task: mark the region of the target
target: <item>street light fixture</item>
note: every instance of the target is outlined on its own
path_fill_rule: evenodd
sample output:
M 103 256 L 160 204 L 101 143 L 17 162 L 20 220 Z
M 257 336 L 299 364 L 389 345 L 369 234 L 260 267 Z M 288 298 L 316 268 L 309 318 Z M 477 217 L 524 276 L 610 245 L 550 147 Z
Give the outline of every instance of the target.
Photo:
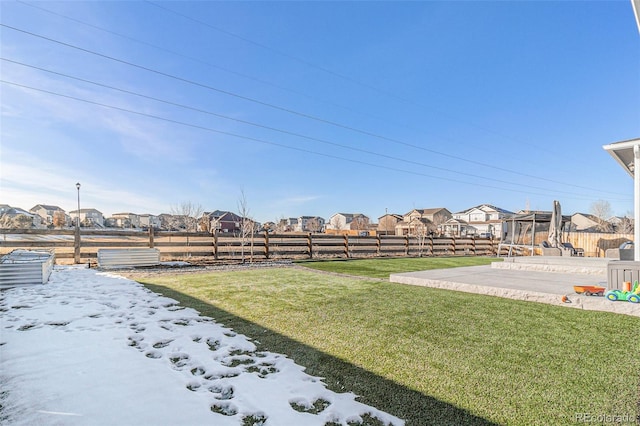
M 80 256 L 80 190 L 81 184 L 76 182 L 77 194 L 78 204 L 77 215 L 75 235 L 74 242 L 74 259 L 76 264 L 79 264 L 81 259 Z
M 80 189 L 81 185 L 78 181 L 78 183 L 76 183 L 77 193 L 78 206 L 77 213 L 77 226 L 79 229 L 80 225 Z

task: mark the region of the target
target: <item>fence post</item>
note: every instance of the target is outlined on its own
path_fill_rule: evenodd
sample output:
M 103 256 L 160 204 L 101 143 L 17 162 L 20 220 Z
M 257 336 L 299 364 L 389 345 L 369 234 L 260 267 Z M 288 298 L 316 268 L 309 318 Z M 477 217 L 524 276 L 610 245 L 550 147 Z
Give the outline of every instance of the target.
M 268 231 L 265 230 L 264 233 L 264 250 L 265 258 L 268 259 L 269 259 L 270 254 L 269 251 L 269 238 Z
M 453 254 L 455 257 L 456 253 L 456 238 L 454 235 L 452 238 L 452 248 Z
M 308 252 L 309 258 L 310 259 L 314 258 L 313 257 L 312 240 L 312 234 L 309 232 L 307 235 Z
M 430 256 L 433 257 L 434 255 L 434 245 L 433 236 L 432 234 L 429 236 L 430 240 Z
M 154 248 L 154 230 L 153 226 L 150 226 L 149 229 L 149 248 Z
M 218 260 L 218 231 L 216 230 L 214 231 L 213 240 L 213 248 L 214 260 Z
M 408 256 L 409 254 L 410 249 L 409 246 L 410 242 L 409 241 L 409 235 L 408 233 L 405 237 L 405 256 Z
M 376 252 L 378 257 L 380 257 L 381 253 L 381 238 L 380 234 L 376 234 L 377 242 Z
M 349 258 L 349 250 L 348 235 L 346 234 L 343 235 L 344 239 L 344 251 L 346 258 Z
M 74 243 L 74 263 L 79 264 L 81 259 L 80 254 L 80 244 L 81 246 L 80 239 L 81 241 L 80 234 L 80 227 L 76 226 L 75 232 Z
M 472 237 L 472 245 L 473 255 L 476 256 L 477 256 L 476 245 L 476 237 L 474 234 Z

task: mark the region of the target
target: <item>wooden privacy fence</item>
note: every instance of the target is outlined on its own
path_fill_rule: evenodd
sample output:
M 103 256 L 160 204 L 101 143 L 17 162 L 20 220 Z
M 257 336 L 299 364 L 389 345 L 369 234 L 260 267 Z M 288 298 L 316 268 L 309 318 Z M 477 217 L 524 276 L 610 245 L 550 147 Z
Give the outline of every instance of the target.
M 182 259 L 196 257 L 214 260 L 243 260 L 344 258 L 386 257 L 397 256 L 490 256 L 496 254 L 497 242 L 491 239 L 466 237 L 431 237 L 421 238 L 406 236 L 356 236 L 317 234 L 275 234 L 260 233 L 244 238 L 222 234 L 162 231 L 151 230 L 147 232 L 107 230 L 81 230 L 79 235 L 73 230 L 0 229 L 0 254 L 19 248 L 32 249 L 45 248 L 54 249 L 57 259 L 73 259 L 77 261 L 96 258 L 98 249 L 147 247 L 159 249 L 162 260 Z
M 568 232 L 563 235 L 566 241 L 570 242 L 575 247 L 583 248 L 585 252 L 585 256 L 594 257 L 604 257 L 607 249 L 614 249 L 619 248 L 622 243 L 629 241 L 633 241 L 634 237 L 633 233 L 629 234 L 615 233 L 603 233 L 581 232 Z
M 633 241 L 634 234 L 610 233 L 584 232 L 574 231 L 572 232 L 564 232 L 562 235 L 562 241 L 571 243 L 575 248 L 583 248 L 585 257 L 605 257 L 605 254 L 608 249 L 618 249 L 623 242 Z M 520 245 L 512 249 L 512 255 L 523 256 L 527 256 L 531 255 L 531 239 L 529 235 L 525 235 Z M 538 233 L 533 247 L 535 255 L 541 255 L 542 251 L 539 245 L 543 240 L 548 240 L 548 236 L 544 233 Z M 508 256 L 509 246 L 501 246 L 500 256 Z

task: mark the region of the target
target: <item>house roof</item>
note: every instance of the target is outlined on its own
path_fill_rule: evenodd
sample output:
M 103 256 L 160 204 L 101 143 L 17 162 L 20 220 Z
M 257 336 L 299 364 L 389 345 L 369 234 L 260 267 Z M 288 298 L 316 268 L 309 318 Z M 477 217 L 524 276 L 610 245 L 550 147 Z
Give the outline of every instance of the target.
M 449 210 L 445 208 L 430 208 L 426 209 L 413 209 L 405 215 L 405 216 L 410 214 L 415 211 L 423 215 L 431 215 L 435 214 L 444 210 L 445 211 L 449 212 Z
M 363 214 L 359 213 L 336 213 L 336 215 L 341 215 L 347 218 L 360 217 L 367 217 Z
M 600 220 L 597 216 L 590 214 L 577 212 L 572 215 L 572 217 L 575 216 L 579 215 L 595 222 L 600 222 Z
M 551 215 L 552 212 L 548 210 L 547 211 L 543 210 L 518 210 L 520 211 L 516 212 L 516 215 L 521 215 L 540 214 L 547 214 Z
M 354 219 L 359 218 L 370 219 L 365 215 L 361 213 L 337 213 L 333 215 L 332 214 L 331 218 L 340 215 L 344 217 L 347 224 L 353 221 Z
M 640 143 L 640 139 L 631 139 L 602 146 L 623 168 L 632 177 L 634 177 L 634 173 L 633 169 L 634 165 L 634 146 L 639 145 Z
M 490 210 L 495 211 L 501 213 L 510 214 L 514 214 L 513 212 L 494 206 L 490 204 L 480 204 L 482 205 L 475 206 L 460 212 L 455 213 L 458 214 L 464 214 L 469 212 L 475 209 L 478 209 L 484 211 Z
M 15 207 L 12 207 L 8 205 L 0 205 L 0 212 L 7 215 L 11 216 L 15 216 L 23 214 L 32 217 L 36 216 L 34 214 L 23 209 Z
M 551 221 L 552 213 L 550 212 L 530 212 L 528 213 L 516 214 L 509 219 L 510 221 L 531 222 L 542 223 Z M 571 222 L 571 216 L 567 215 L 562 215 L 562 222 Z
M 59 211 L 64 211 L 64 210 L 57 206 L 51 205 L 41 204 L 37 204 L 37 205 L 31 208 L 30 211 L 32 211 L 39 208 L 42 208 L 46 210 Z
M 222 221 L 230 221 L 237 222 L 242 220 L 242 217 L 232 212 L 226 211 L 216 210 L 212 212 L 206 212 L 202 214 L 207 216 L 211 219 Z
M 298 219 L 314 219 L 325 220 L 322 217 L 318 216 L 302 216 Z
M 403 216 L 399 214 L 391 213 L 381 216 L 377 218 L 379 219 L 379 220 L 387 216 L 390 216 L 395 218 L 399 220 L 402 220 Z
M 447 224 L 457 223 L 460 224 L 468 224 L 468 222 L 461 219 L 450 218 L 444 223 Z
M 86 208 L 84 209 L 80 209 L 79 213 L 98 213 L 102 215 L 102 212 L 101 212 L 94 208 Z M 77 214 L 78 212 L 78 210 L 74 210 L 69 212 L 71 214 Z

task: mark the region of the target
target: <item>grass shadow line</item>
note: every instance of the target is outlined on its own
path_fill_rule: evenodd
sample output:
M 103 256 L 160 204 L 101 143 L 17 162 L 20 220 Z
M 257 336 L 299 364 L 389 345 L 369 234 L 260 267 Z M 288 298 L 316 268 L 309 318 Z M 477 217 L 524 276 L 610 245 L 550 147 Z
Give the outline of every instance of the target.
M 141 279 L 140 282 L 151 291 L 176 300 L 184 306 L 195 309 L 205 316 L 213 318 L 217 323 L 253 339 L 260 350 L 283 354 L 292 359 L 299 365 L 306 367 L 305 372 L 313 376 L 321 377 L 329 390 L 339 393 L 348 391 L 358 395 L 357 400 L 405 420 L 407 426 L 449 425 L 454 426 L 467 425 L 488 426 L 497 424 L 448 403 L 426 395 L 338 358 L 240 317 L 201 300 L 164 286 L 153 284 Z

